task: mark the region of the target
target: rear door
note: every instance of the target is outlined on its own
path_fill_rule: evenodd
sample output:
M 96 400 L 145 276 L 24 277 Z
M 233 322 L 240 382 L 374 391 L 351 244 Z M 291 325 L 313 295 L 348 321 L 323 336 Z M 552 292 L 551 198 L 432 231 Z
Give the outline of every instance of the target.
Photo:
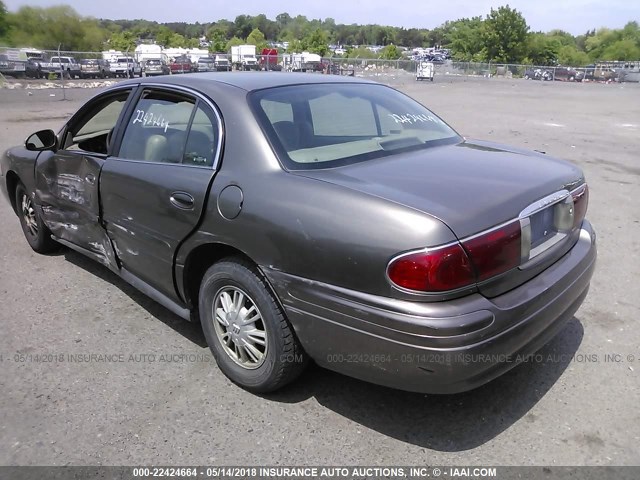
M 214 105 L 192 92 L 158 87 L 148 87 L 141 90 L 118 134 L 118 152 L 103 168 L 101 181 L 103 220 L 123 268 L 171 298 L 177 299 L 173 273 L 174 258 L 179 245 L 199 224 L 220 153 L 221 139 L 221 120 Z
M 96 259 L 113 268 L 117 268 L 111 244 L 100 221 L 99 181 L 102 169 L 108 157 L 109 144 L 112 132 L 123 112 L 125 105 L 134 88 L 130 87 L 103 95 L 86 104 L 71 120 L 64 129 L 60 139 L 60 148 L 55 152 L 42 152 L 37 159 L 35 171 L 36 185 L 36 203 L 42 208 L 42 218 L 55 236 L 72 243 L 92 253 Z

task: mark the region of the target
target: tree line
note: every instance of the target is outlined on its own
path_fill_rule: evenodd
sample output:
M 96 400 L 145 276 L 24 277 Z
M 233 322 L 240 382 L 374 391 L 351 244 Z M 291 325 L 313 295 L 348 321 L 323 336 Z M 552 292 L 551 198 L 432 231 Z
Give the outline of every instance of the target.
M 439 46 L 449 48 L 454 59 L 464 61 L 550 65 L 558 64 L 578 66 L 601 60 L 640 60 L 640 28 L 637 21 L 631 21 L 620 29 L 594 29 L 576 36 L 561 30 L 546 32 L 532 32 L 522 14 L 508 5 L 493 9 L 484 17 L 464 18 L 447 22 L 433 29 L 409 28 L 375 25 L 339 24 L 333 19 L 309 19 L 302 14 L 294 17 L 284 12 L 271 20 L 264 15 L 239 15 L 232 21 L 224 19 L 215 21 L 190 23 L 181 22 L 161 23 L 145 20 L 114 20 L 83 17 L 69 6 L 63 5 L 44 8 L 25 6 L 11 13 L 0 0 L 0 45 L 56 49 L 61 45 L 63 50 L 84 51 L 99 51 L 109 48 L 121 50 L 133 50 L 139 41 L 154 42 L 165 47 L 198 47 L 202 36 L 210 41 L 210 51 L 228 51 L 232 45 L 251 43 L 260 48 L 265 47 L 271 42 L 288 42 L 288 50 L 294 52 L 306 50 L 325 56 L 331 54 L 328 44 L 344 45 L 350 57 L 378 56 L 391 59 L 402 56 L 398 45 L 410 48 Z M 378 55 L 354 46 L 374 45 L 385 46 Z

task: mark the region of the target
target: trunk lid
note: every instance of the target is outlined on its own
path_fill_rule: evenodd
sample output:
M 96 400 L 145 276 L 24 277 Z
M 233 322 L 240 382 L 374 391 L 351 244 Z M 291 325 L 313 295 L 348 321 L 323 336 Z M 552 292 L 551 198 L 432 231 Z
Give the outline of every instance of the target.
M 571 190 L 583 182 L 583 174 L 579 168 L 567 162 L 538 153 L 480 141 L 466 141 L 456 145 L 437 147 L 415 152 L 399 153 L 391 156 L 337 168 L 297 171 L 297 174 L 338 185 L 389 200 L 424 212 L 438 218 L 450 227 L 459 239 L 464 238 L 518 217 L 519 213 L 533 202 L 562 189 Z
M 571 192 L 584 182 L 582 171 L 570 163 L 552 158 L 540 153 L 478 141 L 466 141 L 459 144 L 406 153 L 331 169 L 298 171 L 297 174 L 338 185 L 389 200 L 432 215 L 447 224 L 460 241 L 518 218 L 521 212 L 541 200 L 545 206 L 549 197 L 554 201 L 554 193 L 564 190 Z M 478 283 L 479 292 L 488 297 L 494 297 L 520 285 L 550 266 L 569 250 L 577 239 L 578 231 L 562 236 L 562 241 L 541 246 L 546 250 L 536 258 L 523 262 L 520 266 Z M 544 242 L 544 236 L 553 231 L 553 207 L 544 207 L 529 217 L 531 239 L 539 244 Z M 417 248 L 434 245 L 416 245 Z

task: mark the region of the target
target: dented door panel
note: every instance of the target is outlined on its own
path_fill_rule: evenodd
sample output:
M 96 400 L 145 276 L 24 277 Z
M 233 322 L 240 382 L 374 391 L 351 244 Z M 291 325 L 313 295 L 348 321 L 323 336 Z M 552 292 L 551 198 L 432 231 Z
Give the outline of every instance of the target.
M 97 255 L 102 263 L 110 267 L 116 267 L 116 261 L 110 241 L 100 221 L 99 183 L 101 170 L 105 160 L 104 156 L 89 154 L 85 152 L 61 150 L 55 153 L 45 152 L 39 157 L 36 166 L 36 203 L 40 206 L 43 219 L 54 236 L 79 246 Z

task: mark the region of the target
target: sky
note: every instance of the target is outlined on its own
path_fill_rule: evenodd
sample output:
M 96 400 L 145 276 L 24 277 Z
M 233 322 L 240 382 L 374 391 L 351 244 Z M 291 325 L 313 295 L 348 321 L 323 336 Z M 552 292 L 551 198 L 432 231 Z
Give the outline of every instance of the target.
M 485 16 L 493 8 L 508 4 L 522 13 L 532 31 L 547 31 L 558 28 L 576 35 L 584 33 L 588 30 L 601 27 L 621 28 L 630 20 L 640 21 L 640 0 L 443 0 L 439 1 L 411 0 L 318 0 L 307 2 L 296 0 L 243 0 L 239 1 L 217 0 L 212 1 L 200 0 L 112 0 L 105 1 L 86 0 L 3 0 L 9 11 L 15 11 L 24 5 L 44 7 L 59 4 L 71 5 L 80 15 L 111 19 L 143 19 L 161 22 L 174 22 L 205 23 L 223 19 L 233 20 L 240 14 L 256 15 L 263 13 L 270 19 L 285 11 L 293 17 L 300 14 L 312 19 L 332 17 L 337 23 L 377 24 L 409 28 L 434 28 L 449 20 L 474 16 Z

